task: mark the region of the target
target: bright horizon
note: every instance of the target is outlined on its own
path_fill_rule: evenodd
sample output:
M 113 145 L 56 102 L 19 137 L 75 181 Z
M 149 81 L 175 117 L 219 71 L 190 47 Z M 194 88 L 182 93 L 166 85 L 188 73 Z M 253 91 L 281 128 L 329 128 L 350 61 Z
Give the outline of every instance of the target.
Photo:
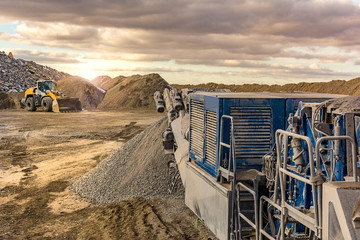
M 340 79 L 349 80 L 360 76 L 360 11 L 359 0 L 249 0 L 201 1 L 179 0 L 175 1 L 155 0 L 150 2 L 142 0 L 134 1 L 88 0 L 85 5 L 77 1 L 3 0 L 0 3 L 0 51 L 12 52 L 14 57 L 32 61 L 75 75 L 90 79 L 103 74 L 111 76 L 158 73 L 170 83 L 183 84 L 197 84 L 211 82 L 227 84 L 246 84 L 250 83 L 275 84 L 328 81 Z

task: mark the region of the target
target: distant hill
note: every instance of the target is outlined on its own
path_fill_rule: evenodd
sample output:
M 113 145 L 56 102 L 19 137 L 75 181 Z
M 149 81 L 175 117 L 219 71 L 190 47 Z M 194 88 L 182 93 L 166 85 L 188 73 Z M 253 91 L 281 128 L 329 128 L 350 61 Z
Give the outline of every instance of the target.
M 109 90 L 110 89 L 121 82 L 123 79 L 128 78 L 124 76 L 120 76 L 113 78 L 112 78 L 108 76 L 100 76 L 98 77 L 97 77 L 90 81 L 94 84 L 94 85 L 101 88 L 105 90 Z
M 155 74 L 141 75 L 136 75 L 128 77 L 120 76 L 115 78 L 111 81 L 106 79 L 107 82 L 106 87 L 111 87 L 107 91 L 105 97 L 97 109 L 104 110 L 122 110 L 140 108 L 151 108 L 155 109 L 155 104 L 153 98 L 154 92 L 158 90 L 162 92 L 164 88 L 168 86 L 168 84 L 159 74 Z
M 100 88 L 106 90 L 110 89 L 113 85 L 113 78 L 109 77 L 110 76 L 102 75 L 104 76 L 99 76 L 91 80 L 91 83 Z
M 185 85 L 173 84 L 171 85 L 179 90 L 183 88 L 202 88 L 229 89 L 234 92 L 292 92 L 299 91 L 306 92 L 329 93 L 335 94 L 354 95 L 360 95 L 360 78 L 356 78 L 348 81 L 342 80 L 334 80 L 329 82 L 325 82 L 307 83 L 303 82 L 296 84 L 275 85 L 257 84 L 230 85 L 211 83 L 195 85 Z
M 57 88 L 62 90 L 63 93 L 71 97 L 76 97 L 80 99 L 83 108 L 88 109 L 96 109 L 103 99 L 105 95 L 105 91 L 100 89 L 93 84 L 87 80 L 83 78 L 75 76 L 69 76 L 62 79 L 57 83 Z

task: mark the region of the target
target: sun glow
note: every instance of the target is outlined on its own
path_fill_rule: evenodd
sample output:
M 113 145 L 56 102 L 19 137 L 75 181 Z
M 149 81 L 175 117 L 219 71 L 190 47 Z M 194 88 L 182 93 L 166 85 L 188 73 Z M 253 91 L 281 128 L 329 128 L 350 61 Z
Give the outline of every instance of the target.
M 81 65 L 80 65 L 75 75 L 77 75 L 84 78 L 88 80 L 91 80 L 100 75 L 101 74 L 97 71 L 95 66 L 92 66 L 92 64 L 83 64 Z

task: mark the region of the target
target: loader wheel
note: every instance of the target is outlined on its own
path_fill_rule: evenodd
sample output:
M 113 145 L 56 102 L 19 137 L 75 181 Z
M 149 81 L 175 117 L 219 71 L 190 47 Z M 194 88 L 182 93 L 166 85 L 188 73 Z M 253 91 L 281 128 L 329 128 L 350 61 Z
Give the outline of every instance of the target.
M 46 112 L 48 112 L 52 111 L 52 99 L 49 97 L 44 97 L 41 102 L 41 105 Z
M 36 107 L 35 105 L 34 98 L 32 97 L 28 97 L 25 104 L 26 105 L 26 109 L 29 111 L 36 111 Z

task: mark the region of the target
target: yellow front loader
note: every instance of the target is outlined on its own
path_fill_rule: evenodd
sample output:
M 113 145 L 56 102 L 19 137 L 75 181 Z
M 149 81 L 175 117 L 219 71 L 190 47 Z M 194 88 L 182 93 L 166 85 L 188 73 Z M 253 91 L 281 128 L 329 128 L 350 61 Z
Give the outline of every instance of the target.
M 36 111 L 37 107 L 42 107 L 44 111 L 51 112 L 49 111 L 58 112 L 74 112 L 82 110 L 81 101 L 77 98 L 72 98 L 64 96 L 61 91 L 55 91 L 54 88 L 55 83 L 53 81 L 41 79 L 37 81 L 37 86 L 26 90 L 25 95 L 22 101 L 28 111 Z

